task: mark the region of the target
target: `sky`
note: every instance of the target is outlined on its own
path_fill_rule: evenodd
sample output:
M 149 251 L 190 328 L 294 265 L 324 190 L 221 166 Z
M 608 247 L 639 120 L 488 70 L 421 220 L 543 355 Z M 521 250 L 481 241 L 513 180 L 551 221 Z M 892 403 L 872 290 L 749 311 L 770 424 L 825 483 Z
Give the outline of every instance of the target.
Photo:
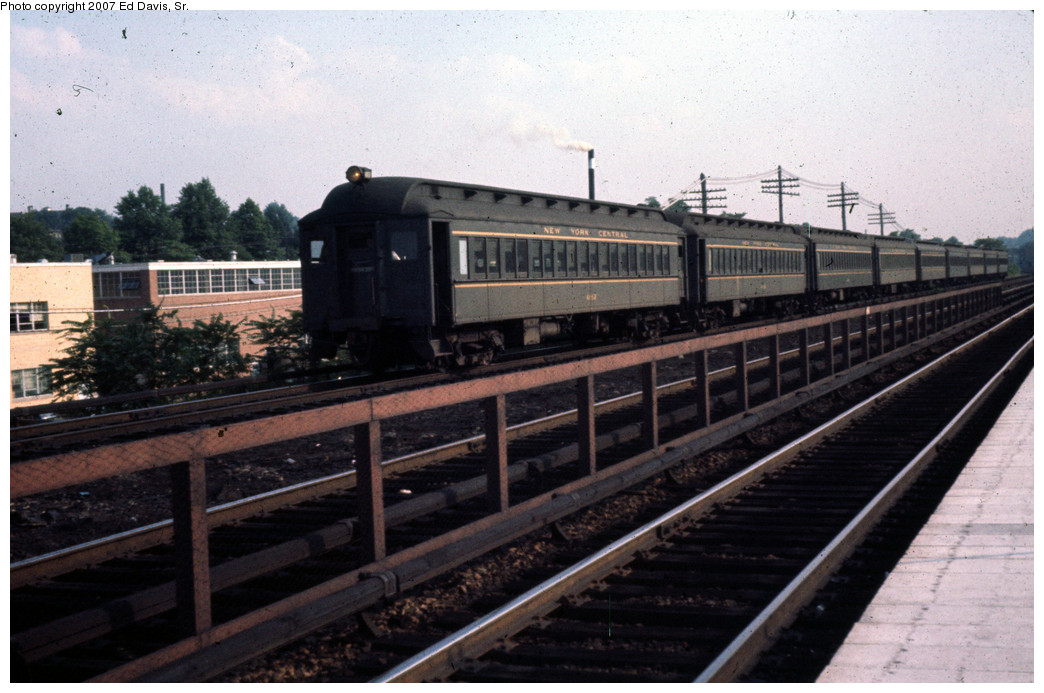
M 860 200 L 846 217 L 848 230 L 880 233 L 872 218 L 880 206 L 896 220 L 884 232 L 910 228 L 927 238 L 1016 236 L 1033 225 L 1033 14 L 1028 12 L 873 11 L 595 12 L 581 11 L 263 11 L 197 10 L 208 4 L 187 0 L 188 12 L 167 1 L 167 11 L 9 11 L 10 210 L 87 206 L 112 212 L 126 192 L 147 186 L 174 204 L 183 186 L 207 178 L 233 210 L 249 198 L 263 206 L 278 201 L 299 217 L 317 208 L 353 163 L 371 168 L 374 176 L 413 176 L 577 197 L 588 197 L 587 148 L 595 149 L 596 198 L 625 203 L 675 199 L 704 173 L 724 194 L 728 212 L 777 221 L 778 197 L 761 192 L 760 180 L 777 174 L 800 178 L 799 196 L 784 197 L 784 221 L 841 228 L 841 210 L 828 206 L 830 193 L 857 192 Z

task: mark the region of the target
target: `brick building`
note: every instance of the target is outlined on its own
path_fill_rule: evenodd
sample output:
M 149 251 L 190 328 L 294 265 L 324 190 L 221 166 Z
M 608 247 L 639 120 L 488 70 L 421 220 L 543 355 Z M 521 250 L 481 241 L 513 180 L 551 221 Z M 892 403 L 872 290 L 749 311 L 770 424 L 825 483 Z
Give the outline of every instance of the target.
M 89 262 L 71 263 L 42 263 L 27 264 L 11 263 L 10 268 L 10 339 L 11 407 L 50 403 L 54 399 L 51 390 L 48 362 L 52 359 L 62 356 L 66 343 L 60 334 L 64 321 L 84 321 L 93 310 L 92 266 Z
M 52 400 L 46 363 L 62 355 L 65 346 L 57 333 L 65 320 L 83 321 L 91 313 L 116 319 L 132 316 L 152 303 L 164 312 L 177 311 L 176 320 L 187 326 L 197 319 L 207 320 L 218 314 L 232 323 L 242 322 L 240 348 L 245 355 L 258 355 L 264 348 L 250 343 L 246 333 L 249 321 L 269 317 L 281 317 L 301 308 L 300 262 L 296 261 L 204 261 L 196 262 L 159 262 L 124 264 L 56 263 L 11 264 L 11 343 L 12 407 L 48 403 Z

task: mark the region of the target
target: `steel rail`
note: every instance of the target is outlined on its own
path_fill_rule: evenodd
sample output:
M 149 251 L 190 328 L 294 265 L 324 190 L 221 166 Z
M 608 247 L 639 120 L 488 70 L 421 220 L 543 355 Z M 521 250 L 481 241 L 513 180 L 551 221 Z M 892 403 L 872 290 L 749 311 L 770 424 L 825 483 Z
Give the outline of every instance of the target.
M 454 671 L 459 661 L 480 656 L 498 642 L 513 635 L 534 619 L 555 609 L 562 598 L 580 592 L 590 584 L 630 561 L 631 557 L 660 543 L 681 524 L 691 522 L 812 446 L 899 390 L 924 377 L 954 356 L 1031 309 L 1027 309 L 943 355 L 885 389 L 708 490 L 530 590 L 469 626 L 461 629 L 376 678 L 372 682 L 420 682 L 444 678 Z M 725 681 L 749 660 L 750 651 L 759 651 L 782 626 L 784 616 L 770 606 L 744 632 L 717 660 L 696 681 Z M 845 555 L 852 550 L 851 544 L 839 538 L 820 554 L 816 561 L 788 586 L 786 598 L 782 596 L 772 604 L 809 599 L 839 564 L 839 546 L 846 546 Z M 906 469 L 905 476 L 914 465 L 919 470 L 943 438 L 941 432 Z M 869 528 L 884 511 L 865 511 L 848 525 Z M 893 499 L 911 483 L 894 481 L 878 496 Z M 989 382 L 993 385 L 1032 344 L 1032 338 Z M 799 583 L 808 580 L 810 575 L 819 579 L 815 588 L 802 588 Z M 974 408 L 969 403 L 955 419 L 965 420 Z M 828 564 L 820 557 L 834 553 L 834 562 Z M 741 654 L 749 658 L 741 664 Z
M 940 446 L 953 437 L 982 406 L 988 396 L 993 393 L 1016 364 L 1030 352 L 1034 343 L 1031 337 L 962 409 L 844 529 L 780 593 L 726 648 L 693 682 L 724 682 L 733 681 L 752 667 L 760 654 L 796 617 L 801 608 L 807 604 L 886 513 L 909 488 L 925 468 L 937 457 Z
M 273 647 L 295 640 L 334 620 L 363 609 L 384 598 L 414 587 L 494 548 L 574 512 L 758 426 L 782 413 L 847 384 L 845 377 L 816 382 L 784 395 L 782 399 L 715 422 L 712 426 L 681 437 L 662 446 L 514 506 L 496 516 L 490 516 L 319 585 L 263 609 L 217 626 L 201 635 L 181 641 L 96 677 L 96 681 L 140 680 L 177 681 L 206 679 Z M 899 360 L 928 344 L 914 344 L 852 369 L 854 378 L 867 375 L 884 363 Z M 950 328 L 949 336 L 968 326 Z M 933 337 L 944 338 L 948 334 L 938 333 Z

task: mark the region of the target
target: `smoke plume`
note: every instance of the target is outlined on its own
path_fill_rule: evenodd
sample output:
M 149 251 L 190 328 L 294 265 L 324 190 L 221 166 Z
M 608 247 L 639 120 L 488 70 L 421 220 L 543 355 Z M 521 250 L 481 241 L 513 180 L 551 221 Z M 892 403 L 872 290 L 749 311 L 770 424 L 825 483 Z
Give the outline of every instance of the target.
M 517 142 L 530 141 L 537 141 L 549 137 L 558 149 L 587 152 L 593 149 L 593 145 L 585 141 L 573 139 L 568 129 L 554 126 L 544 122 L 533 122 L 523 116 L 518 116 L 511 122 L 511 135 Z

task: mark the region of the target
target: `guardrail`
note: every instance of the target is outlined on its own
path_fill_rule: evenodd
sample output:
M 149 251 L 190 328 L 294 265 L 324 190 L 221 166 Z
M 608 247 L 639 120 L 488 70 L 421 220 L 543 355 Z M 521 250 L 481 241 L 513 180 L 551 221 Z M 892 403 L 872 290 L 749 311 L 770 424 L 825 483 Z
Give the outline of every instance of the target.
M 596 464 L 594 377 L 625 368 L 640 368 L 643 386 L 642 433 L 647 450 L 662 451 L 658 430 L 657 361 L 682 357 L 693 359 L 698 412 L 696 428 L 710 426 L 713 418 L 708 360 L 711 350 L 731 349 L 735 358 L 735 381 L 741 415 L 751 407 L 747 353 L 752 343 L 761 340 L 768 345 L 769 399 L 782 395 L 780 339 L 796 336 L 799 377 L 792 390 L 808 386 L 813 380 L 811 337 L 824 336 L 819 350 L 826 378 L 929 337 L 1001 304 L 1000 282 L 932 295 L 632 350 L 623 353 L 413 391 L 390 394 L 234 424 L 203 427 L 190 431 L 13 463 L 9 477 L 13 499 L 149 469 L 169 467 L 172 471 L 172 505 L 175 551 L 178 557 L 177 596 L 180 624 L 184 637 L 202 636 L 212 630 L 205 472 L 207 458 L 268 444 L 348 428 L 352 429 L 359 501 L 358 514 L 365 558 L 379 562 L 386 555 L 381 442 L 382 424 L 394 417 L 469 402 L 483 403 L 488 505 L 492 515 L 509 510 L 506 395 L 562 382 L 575 382 L 578 420 L 579 476 L 595 474 Z M 861 348 L 853 350 L 853 325 Z

